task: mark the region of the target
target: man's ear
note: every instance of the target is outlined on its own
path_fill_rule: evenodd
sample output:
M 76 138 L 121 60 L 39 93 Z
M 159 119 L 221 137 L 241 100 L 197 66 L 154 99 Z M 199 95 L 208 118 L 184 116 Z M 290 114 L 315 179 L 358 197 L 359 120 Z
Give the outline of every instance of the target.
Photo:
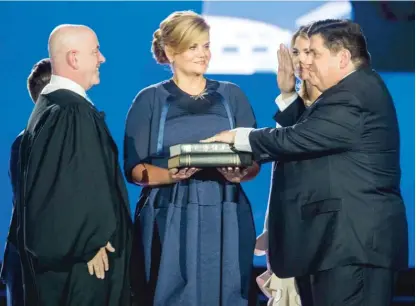
M 344 69 L 350 64 L 351 60 L 351 54 L 349 50 L 347 49 L 342 49 L 339 54 L 340 58 L 340 62 L 339 64 L 341 69 Z
M 75 50 L 71 50 L 67 52 L 66 56 L 66 60 L 69 66 L 73 68 L 74 70 L 78 70 L 79 69 L 79 65 L 78 58 L 77 59 L 78 52 Z

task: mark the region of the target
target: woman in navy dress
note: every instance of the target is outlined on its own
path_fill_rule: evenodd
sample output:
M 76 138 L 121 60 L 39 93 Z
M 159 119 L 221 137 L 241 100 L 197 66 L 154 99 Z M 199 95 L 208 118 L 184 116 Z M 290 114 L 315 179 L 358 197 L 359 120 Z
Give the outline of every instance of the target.
M 152 51 L 158 63 L 171 65 L 174 78 L 148 87 L 138 93 L 129 111 L 126 124 L 124 162 L 125 173 L 129 182 L 143 186 L 135 216 L 137 245 L 136 254 L 142 247 L 144 258 L 145 289 L 133 281 L 133 289 L 141 300 L 145 291 L 148 299 L 143 305 L 168 306 L 204 306 L 227 305 L 240 306 L 247 305 L 255 238 L 255 231 L 250 203 L 239 183 L 254 178 L 259 170 L 257 163 L 246 169 L 231 168 L 223 169 L 177 169 L 167 170 L 167 161 L 170 146 L 182 143 L 194 143 L 218 132 L 236 127 L 256 127 L 256 121 L 252 109 L 245 95 L 235 84 L 211 80 L 204 78 L 211 56 L 209 46 L 209 27 L 201 16 L 192 12 L 174 12 L 164 20 L 154 35 Z M 140 256 L 132 254 L 132 268 L 140 266 Z

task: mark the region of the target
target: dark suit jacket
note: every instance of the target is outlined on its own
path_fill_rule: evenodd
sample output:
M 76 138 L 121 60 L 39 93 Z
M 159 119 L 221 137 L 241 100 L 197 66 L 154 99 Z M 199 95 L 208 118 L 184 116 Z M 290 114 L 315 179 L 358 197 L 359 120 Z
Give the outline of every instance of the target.
M 13 195 L 13 201 L 12 216 L 10 224 L 8 236 L 6 242 L 4 254 L 3 259 L 3 264 L 0 271 L 0 279 L 7 280 L 7 274 L 8 269 L 15 269 L 18 274 L 20 271 L 20 266 L 17 266 L 14 264 L 19 262 L 19 258 L 18 253 L 14 251 L 17 245 L 16 236 L 17 222 L 14 205 L 15 201 L 15 194 L 17 186 L 18 162 L 19 150 L 21 139 L 23 135 L 23 130 L 16 138 L 11 147 L 11 151 L 9 167 L 9 174 L 11 182 Z M 14 247 L 9 247 L 9 243 L 13 243 Z M 10 256 L 17 258 L 13 260 L 9 258 Z M 11 263 L 11 267 L 8 268 L 9 264 L 9 259 Z
M 300 99 L 294 102 L 292 114 L 297 123 L 292 126 L 277 129 L 265 128 L 252 131 L 249 138 L 254 156 L 259 162 L 280 161 L 275 167 L 280 167 L 273 177 L 269 214 L 269 250 L 272 270 L 280 277 L 301 276 L 347 264 L 366 264 L 395 269 L 407 267 L 408 253 L 407 224 L 404 207 L 400 191 L 399 136 L 396 114 L 392 99 L 385 85 L 377 73 L 367 67 L 356 71 L 322 94 L 312 107 L 303 110 Z

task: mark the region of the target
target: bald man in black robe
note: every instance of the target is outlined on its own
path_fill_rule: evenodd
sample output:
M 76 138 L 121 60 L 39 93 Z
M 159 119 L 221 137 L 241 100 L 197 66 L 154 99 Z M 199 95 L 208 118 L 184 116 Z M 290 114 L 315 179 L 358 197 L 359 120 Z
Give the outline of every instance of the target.
M 99 67 L 106 60 L 100 51 L 96 34 L 89 27 L 74 25 L 62 25 L 53 30 L 49 40 L 49 51 L 52 67 L 51 81 L 43 90 L 32 113 L 22 139 L 19 161 L 20 167 L 16 204 L 18 219 L 17 240 L 23 266 L 26 305 L 35 306 L 87 305 L 92 306 L 124 306 L 130 304 L 129 263 L 131 244 L 131 221 L 126 187 L 118 163 L 118 151 L 103 118 L 86 94 L 86 90 L 99 83 Z

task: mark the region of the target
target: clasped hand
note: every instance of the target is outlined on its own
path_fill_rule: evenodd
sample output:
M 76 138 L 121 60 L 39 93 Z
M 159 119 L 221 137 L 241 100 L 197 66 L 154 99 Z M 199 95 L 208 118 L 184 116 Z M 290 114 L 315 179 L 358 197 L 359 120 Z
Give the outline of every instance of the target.
M 95 274 L 98 279 L 104 279 L 105 277 L 105 271 L 109 271 L 109 262 L 107 254 L 107 250 L 109 252 L 114 252 L 115 250 L 110 243 L 109 241 L 106 246 L 101 248 L 100 249 L 97 253 L 94 258 L 87 263 L 88 269 L 90 275 L 94 275 Z

